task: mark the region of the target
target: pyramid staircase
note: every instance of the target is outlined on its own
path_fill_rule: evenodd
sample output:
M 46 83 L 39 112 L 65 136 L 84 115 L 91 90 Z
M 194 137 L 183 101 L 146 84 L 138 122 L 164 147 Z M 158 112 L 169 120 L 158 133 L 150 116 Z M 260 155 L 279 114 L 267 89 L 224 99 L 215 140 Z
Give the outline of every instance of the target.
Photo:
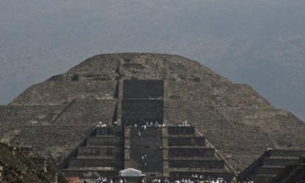
M 123 131 L 121 127 L 97 127 L 85 141 L 82 145 L 77 148 L 76 153 L 68 158 L 68 162 L 62 170 L 66 177 L 94 178 L 105 176 L 117 177 L 121 169 L 123 169 Z
M 301 156 L 299 159 L 299 164 L 297 165 L 291 165 L 285 166 L 285 169 L 278 174 L 273 180 L 273 182 L 279 183 L 294 182 L 300 182 L 300 181 L 305 179 L 305 170 L 304 172 L 305 166 L 305 156 Z
M 240 174 L 238 178 L 238 180 L 245 180 L 249 179 L 252 180 L 257 183 L 263 183 L 272 181 L 275 177 L 285 169 L 285 166 L 296 165 L 300 164 L 299 163 L 299 157 L 305 154 L 305 150 L 300 150 L 280 149 L 272 149 L 265 151 L 261 157 L 259 158 L 252 164 L 242 172 Z
M 163 177 L 163 168 L 162 143 L 162 128 L 154 127 L 149 127 L 146 129 L 141 128 L 125 127 L 125 168 L 134 168 L 142 171 L 148 177 Z
M 195 175 L 207 178 L 212 177 L 216 178 L 220 177 L 224 178 L 231 179 L 234 175 L 227 167 L 222 159 L 217 156 L 215 149 L 207 144 L 205 138 L 195 131 L 195 127 L 189 126 L 171 126 L 165 125 L 172 123 L 167 121 L 164 115 L 164 81 L 160 80 L 125 80 L 119 83 L 118 99 L 119 97 L 116 120 L 123 127 L 104 128 L 100 127 L 86 139 L 84 144 L 78 147 L 74 156 L 69 158 L 69 161 L 63 171 L 67 177 L 93 178 L 102 176 L 113 177 L 117 177 L 120 170 L 131 168 L 139 170 L 146 175 L 147 180 L 158 178 L 167 177 L 175 179 L 186 178 L 190 178 Z
M 164 129 L 163 139 L 167 141 L 167 145 L 163 144 L 168 150 L 167 158 L 168 164 L 168 171 L 169 177 L 177 179 L 184 178 L 196 177 L 209 178 L 216 178 L 220 177 L 228 179 L 232 179 L 234 175 L 227 167 L 223 159 L 222 161 L 216 154 L 215 148 L 208 146 L 204 137 L 199 134 L 195 132 L 195 127 L 191 126 L 171 126 Z

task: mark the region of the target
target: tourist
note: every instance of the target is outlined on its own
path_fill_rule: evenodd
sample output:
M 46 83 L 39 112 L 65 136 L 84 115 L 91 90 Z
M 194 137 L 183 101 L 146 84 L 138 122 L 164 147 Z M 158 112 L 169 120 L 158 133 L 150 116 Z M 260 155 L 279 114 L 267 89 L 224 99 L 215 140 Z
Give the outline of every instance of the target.
M 102 177 L 102 183 L 107 183 L 107 177 Z
M 267 151 L 271 151 L 273 149 L 271 147 L 267 147 Z
M 165 178 L 164 183 L 169 183 L 169 182 L 168 178 Z

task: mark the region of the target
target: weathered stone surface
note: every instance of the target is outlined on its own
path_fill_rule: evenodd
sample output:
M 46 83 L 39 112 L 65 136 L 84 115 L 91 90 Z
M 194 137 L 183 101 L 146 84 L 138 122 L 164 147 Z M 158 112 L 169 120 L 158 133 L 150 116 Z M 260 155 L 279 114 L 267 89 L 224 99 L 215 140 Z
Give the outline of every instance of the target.
M 11 102 L 11 105 L 50 105 L 67 104 L 76 98 L 80 99 L 85 98 L 89 96 L 93 97 L 97 99 L 113 99 L 115 94 L 115 90 L 117 83 L 116 81 L 79 81 L 75 82 L 67 81 L 57 81 L 51 80 L 53 81 L 48 81 L 38 84 L 32 86 L 17 98 Z
M 52 77 L 48 81 L 32 86 L 9 104 L 0 108 L 1 124 L 1 137 L 5 138 L 6 131 L 10 132 L 20 140 L 25 139 L 28 144 L 39 141 L 40 135 L 33 133 L 27 133 L 29 122 L 36 119 L 36 116 L 48 116 L 41 123 L 51 126 L 56 125 L 59 133 L 68 134 L 72 131 L 68 128 L 58 126 L 63 125 L 77 126 L 82 124 L 84 129 L 69 135 L 80 137 L 73 140 L 69 147 L 65 145 L 70 140 L 64 135 L 58 138 L 66 138 L 63 144 L 53 138 L 56 133 L 47 133 L 50 147 L 46 149 L 44 153 L 51 154 L 53 145 L 58 151 L 57 156 L 53 158 L 61 160 L 71 148 L 74 149 L 88 130 L 101 120 L 109 124 L 111 118 L 115 120 L 117 108 L 121 101 L 122 85 L 118 84 L 123 80 L 137 79 L 142 80 L 164 80 L 164 108 L 163 115 L 165 124 L 175 124 L 187 120 L 191 125 L 195 125 L 207 140 L 211 142 L 233 168 L 238 171 L 243 169 L 256 159 L 268 147 L 279 148 L 305 148 L 304 136 L 305 132 L 304 124 L 288 111 L 276 109 L 266 101 L 250 87 L 244 84 L 234 84 L 196 62 L 179 56 L 158 54 L 123 53 L 125 54 L 114 54 L 98 55 L 88 59 L 64 74 Z M 25 108 L 29 114 L 18 114 L 19 108 Z M 36 111 L 35 106 L 42 109 L 47 108 L 53 108 L 46 111 Z M 13 114 L 7 114 L 8 110 Z M 5 124 L 11 124 L 4 128 Z
M 65 105 L 48 105 L 44 106 L 0 106 L 0 136 L 2 141 L 8 142 L 15 138 L 15 137 L 25 126 L 40 125 L 50 125 L 58 117 L 61 112 L 65 107 Z
M 47 159 L 35 156 L 33 152 L 30 149 L 26 150 L 7 144 L 0 143 L 0 173 L 1 171 L 0 180 L 1 183 L 16 182 L 24 182 L 47 183 L 53 182 L 64 183 L 69 183 L 65 179 L 62 174 L 58 172 L 53 164 L 51 159 Z
M 30 126 L 24 127 L 18 135 L 12 142 L 14 144 L 18 144 L 31 145 L 34 151 L 43 157 L 47 156 L 52 157 L 59 165 L 64 159 L 66 157 L 75 149 L 90 130 L 90 126 L 83 125 L 63 126 L 47 125 L 42 126 L 36 125 L 38 126 Z

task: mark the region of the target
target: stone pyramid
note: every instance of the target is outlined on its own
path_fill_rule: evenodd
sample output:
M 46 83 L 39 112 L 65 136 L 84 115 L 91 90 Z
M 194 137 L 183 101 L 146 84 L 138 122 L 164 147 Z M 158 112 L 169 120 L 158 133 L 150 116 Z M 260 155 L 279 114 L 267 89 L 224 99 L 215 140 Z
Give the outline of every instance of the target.
M 107 54 L 97 55 L 86 60 L 63 74 L 52 77 L 44 82 L 31 86 L 8 105 L 0 107 L 0 137 L 4 141 L 32 146 L 34 151 L 43 156 L 51 156 L 59 166 L 67 158 L 100 121 L 109 124 L 117 120 L 120 126 L 123 122 L 120 114 L 122 90 L 138 91 L 137 87 L 148 88 L 142 92 L 143 96 L 151 96 L 158 97 L 158 93 L 153 93 L 149 88 L 160 87 L 157 81 L 162 81 L 163 93 L 162 102 L 163 108 L 161 117 L 165 125 L 175 125 L 185 120 L 192 125 L 214 146 L 225 161 L 230 166 L 237 172 L 242 171 L 248 166 L 268 148 L 305 149 L 305 124 L 288 111 L 275 108 L 249 86 L 245 84 L 235 84 L 195 61 L 179 56 L 174 55 L 143 53 L 122 53 L 118 54 Z M 147 85 L 122 88 L 122 81 L 136 81 L 138 80 L 149 81 Z M 148 106 L 146 110 L 150 111 L 150 115 L 158 115 L 160 111 L 154 113 L 154 106 Z

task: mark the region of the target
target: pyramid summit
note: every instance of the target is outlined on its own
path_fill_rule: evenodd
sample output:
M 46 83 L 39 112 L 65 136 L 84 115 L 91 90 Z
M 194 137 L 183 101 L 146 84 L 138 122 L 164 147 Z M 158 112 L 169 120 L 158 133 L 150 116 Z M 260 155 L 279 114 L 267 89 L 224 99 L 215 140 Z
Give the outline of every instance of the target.
M 209 69 L 201 65 L 197 62 L 189 60 L 183 57 L 179 56 L 160 54 L 146 54 L 126 53 L 124 54 L 110 54 L 98 55 L 90 58 L 75 67 L 72 68 L 65 74 L 52 77 L 45 82 L 31 87 L 10 103 L 12 105 L 18 104 L 35 105 L 42 105 L 44 99 L 48 104 L 59 104 L 65 102 L 62 100 L 72 101 L 64 97 L 79 98 L 75 96 L 72 97 L 73 92 L 79 92 L 80 95 L 85 95 L 90 93 L 99 94 L 104 98 L 106 93 L 114 95 L 110 93 L 115 91 L 111 88 L 116 85 L 116 81 L 121 80 L 128 80 L 132 79 L 145 80 L 158 80 L 181 81 L 195 81 L 199 82 L 205 80 L 207 84 L 213 84 L 208 82 L 225 82 L 228 80 L 216 74 Z M 65 90 L 68 90 L 69 95 L 63 96 Z M 86 89 L 91 91 L 75 91 L 75 89 L 80 90 Z M 57 90 L 55 95 L 49 90 Z M 109 89 L 101 88 L 97 88 L 96 85 L 101 87 L 104 86 Z M 39 96 L 35 94 L 35 98 L 32 93 L 36 92 L 38 92 Z M 53 101 L 57 96 L 60 101 Z M 100 82 L 106 83 L 101 86 Z M 93 90 L 98 90 L 101 92 L 96 92 Z
M 2 141 L 31 146 L 38 155 L 51 157 L 60 169 L 68 176 L 77 176 L 81 177 L 101 175 L 111 175 L 116 176 L 120 170 L 127 168 L 135 168 L 156 175 L 166 177 L 181 177 L 196 174 L 230 177 L 241 172 L 250 176 L 267 175 L 258 171 L 273 172 L 266 180 L 280 172 L 285 166 L 280 168 L 276 163 L 284 161 L 268 157 L 269 166 L 260 168 L 255 175 L 250 175 L 249 171 L 266 150 L 274 149 L 273 154 L 288 152 L 297 156 L 303 154 L 305 147 L 305 124 L 287 110 L 276 109 L 247 84 L 235 84 L 197 62 L 180 56 L 163 54 L 143 53 L 120 53 L 118 54 L 104 54 L 91 57 L 63 74 L 52 77 L 46 81 L 32 86 L 22 93 L 7 106 L 0 106 L 0 136 Z M 148 156 L 147 163 L 143 168 L 143 154 Z M 140 126 L 146 126 L 144 131 Z M 101 124 L 107 126 L 102 129 Z

